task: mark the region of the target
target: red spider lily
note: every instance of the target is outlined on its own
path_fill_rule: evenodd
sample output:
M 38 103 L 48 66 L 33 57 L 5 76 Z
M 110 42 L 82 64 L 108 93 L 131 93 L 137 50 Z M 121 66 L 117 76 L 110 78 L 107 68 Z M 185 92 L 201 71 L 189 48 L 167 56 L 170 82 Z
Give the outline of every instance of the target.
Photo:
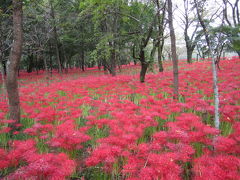
M 181 169 L 174 161 L 174 157 L 171 153 L 157 154 L 151 153 L 144 157 L 140 156 L 135 156 L 135 158 L 130 156 L 128 162 L 123 168 L 123 173 L 126 174 L 132 178 L 155 179 L 162 179 L 166 180 L 169 179 L 173 180 L 176 179 L 180 179 Z
M 10 162 L 9 161 L 7 157 L 7 153 L 4 149 L 0 149 L 0 170 L 8 167 Z
M 52 131 L 53 129 L 53 125 L 51 124 L 47 124 L 43 125 L 39 123 L 34 124 L 31 128 L 28 128 L 24 130 L 24 133 L 34 136 L 35 134 L 35 136 L 39 135 L 37 136 L 44 134 L 46 134 Z
M 68 159 L 68 158 L 64 153 L 56 154 L 52 154 L 48 153 L 50 154 L 35 154 L 30 158 L 27 159 L 28 164 L 27 166 L 23 166 L 18 169 L 7 177 L 7 179 L 11 180 L 20 179 L 50 179 L 48 180 L 64 179 L 68 176 L 69 176 L 74 172 L 75 168 L 75 162 L 72 160 Z
M 211 156 L 205 155 L 199 158 L 194 160 L 194 169 L 193 167 L 194 175 L 194 179 L 199 180 L 211 179 L 212 180 L 221 180 L 230 179 L 234 180 L 236 179 L 240 179 L 240 175 L 239 171 L 240 165 L 240 159 L 234 156 L 227 155 L 223 155 L 219 154 L 221 155 Z
M 81 143 L 88 141 L 90 138 L 89 136 L 83 133 L 78 130 L 75 130 L 75 125 L 73 121 L 69 120 L 56 127 L 56 131 L 55 134 L 52 139 L 48 142 L 51 146 L 56 147 L 65 148 L 63 149 L 70 150 L 78 149 L 82 148 Z

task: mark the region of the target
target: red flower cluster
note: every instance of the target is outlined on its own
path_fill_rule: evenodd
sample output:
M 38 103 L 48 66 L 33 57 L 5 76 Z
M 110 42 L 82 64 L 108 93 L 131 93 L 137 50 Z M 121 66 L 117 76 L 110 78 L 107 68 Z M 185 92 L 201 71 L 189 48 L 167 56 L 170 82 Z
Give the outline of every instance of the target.
M 225 180 L 227 179 L 231 180 L 235 180 L 240 179 L 240 175 L 239 171 L 240 165 L 240 159 L 234 156 L 218 155 L 211 155 L 213 156 L 207 155 L 203 155 L 203 156 L 194 160 L 194 170 L 193 168 L 194 174 L 194 179 L 197 180 L 204 180 L 208 179 L 215 180 Z
M 74 161 L 69 159 L 66 154 L 62 153 L 58 154 L 50 154 L 52 153 L 44 154 L 38 154 L 35 146 L 36 144 L 34 140 L 30 139 L 25 141 L 13 141 L 12 145 L 12 150 L 8 153 L 2 149 L 0 149 L 0 169 L 4 169 L 10 167 L 14 168 L 20 166 L 16 171 L 8 175 L 6 179 L 14 180 L 19 179 L 49 179 L 54 180 L 59 179 L 59 180 L 71 175 L 74 171 L 76 166 Z
M 55 134 L 52 139 L 48 142 L 51 146 L 55 147 L 59 147 L 68 150 L 81 149 L 82 147 L 81 143 L 85 142 L 91 139 L 90 138 L 90 137 L 82 132 L 78 131 L 80 130 L 75 130 L 76 128 L 74 122 L 70 120 L 68 120 L 61 124 L 56 127 L 56 131 Z M 86 128 L 85 131 L 87 130 Z

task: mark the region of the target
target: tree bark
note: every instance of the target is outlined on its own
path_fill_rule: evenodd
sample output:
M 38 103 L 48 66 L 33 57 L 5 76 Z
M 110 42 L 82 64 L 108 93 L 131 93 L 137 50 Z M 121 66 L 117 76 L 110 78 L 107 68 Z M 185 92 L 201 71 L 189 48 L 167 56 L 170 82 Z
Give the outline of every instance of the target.
M 57 61 L 59 73 L 62 74 L 62 68 L 60 56 L 60 53 L 58 45 L 58 37 L 56 25 L 55 18 L 55 14 L 54 9 L 52 3 L 52 2 L 53 1 L 49 0 L 49 2 L 51 10 L 51 16 L 53 20 L 53 29 L 54 43 L 56 54 Z
M 4 98 L 8 97 L 6 95 L 6 89 L 5 85 L 6 83 L 4 69 L 3 65 L 0 61 L 0 71 L 2 79 L 2 93 Z
M 22 7 L 22 1 L 20 0 L 14 0 L 12 1 L 13 9 L 13 43 L 8 64 L 7 73 L 7 79 L 6 84 L 8 96 L 9 104 L 9 118 L 13 120 L 16 120 L 16 124 L 20 122 L 20 104 L 18 86 L 17 79 L 17 75 L 22 52 L 23 35 L 22 24 L 22 14 L 23 16 Z
M 82 50 L 81 55 L 81 67 L 82 71 L 85 71 L 85 59 L 84 50 Z
M 238 57 L 240 57 L 240 51 L 237 51 Z
M 155 39 L 153 42 L 153 46 L 150 54 L 150 60 L 148 61 L 149 63 L 148 67 L 149 65 L 149 70 L 150 72 L 154 72 L 154 63 L 155 53 L 158 46 L 158 41 L 157 43 Z
M 170 30 L 171 46 L 172 59 L 173 65 L 173 97 L 174 99 L 178 99 L 179 95 L 178 88 L 179 90 L 179 86 L 178 71 L 178 62 L 176 50 L 176 41 L 174 29 L 173 25 L 173 21 L 172 6 L 172 0 L 168 0 L 168 10 L 169 28 Z
M 193 49 L 189 48 L 187 48 L 187 61 L 190 65 L 192 63 L 192 59 Z
M 159 41 L 160 44 L 158 46 L 158 58 L 159 72 L 163 72 L 164 70 L 163 65 L 163 61 L 162 63 L 163 57 L 162 59 L 163 55 L 162 57 L 163 53 L 163 49 L 164 41 L 163 39 L 161 43 Z
M 212 70 L 213 80 L 214 98 L 214 118 L 215 128 L 219 129 L 220 125 L 219 116 L 219 101 L 218 84 L 218 78 L 216 64 L 216 59 L 213 52 L 210 40 L 208 31 L 203 19 L 200 13 L 201 10 L 198 8 L 200 8 L 198 4 L 197 0 L 194 0 L 194 1 L 196 8 L 199 21 L 201 25 L 202 26 L 206 41 L 208 46 L 212 61 Z
M 139 57 L 141 64 L 140 78 L 140 82 L 143 83 L 145 82 L 145 77 L 147 70 L 147 69 L 149 65 L 149 61 L 147 62 L 146 63 L 145 54 L 145 49 L 148 43 L 153 31 L 153 27 L 155 22 L 155 17 L 148 31 L 148 33 L 146 39 L 143 38 L 140 46 L 140 50 Z M 158 15 L 157 13 L 156 17 Z
M 157 40 L 158 42 L 157 41 L 158 51 L 158 60 L 159 72 L 163 72 L 164 70 L 162 60 L 163 51 L 164 41 L 164 32 L 165 26 L 164 21 L 166 13 L 166 0 L 163 6 L 163 11 L 161 15 L 160 16 L 160 12 L 157 17 L 158 19 L 158 36 Z M 157 9 L 160 10 L 160 4 L 159 0 L 156 1 Z
M 145 82 L 145 77 L 148 67 L 149 63 L 145 62 L 141 62 L 141 66 L 140 77 L 140 82 L 143 83 Z
M 34 65 L 34 60 L 33 53 L 31 52 L 28 53 L 31 55 L 28 55 L 28 63 L 27 72 L 30 73 L 32 72 Z

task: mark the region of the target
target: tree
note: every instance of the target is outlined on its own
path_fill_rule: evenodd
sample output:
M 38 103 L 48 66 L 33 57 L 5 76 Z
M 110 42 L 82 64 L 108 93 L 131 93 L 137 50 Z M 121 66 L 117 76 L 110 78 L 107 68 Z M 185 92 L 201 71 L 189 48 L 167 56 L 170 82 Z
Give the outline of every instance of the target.
M 94 30 L 92 36 L 95 37 L 95 48 L 91 54 L 91 59 L 95 62 L 97 62 L 100 68 L 102 64 L 105 70 L 108 70 L 111 75 L 114 76 L 116 75 L 116 70 L 117 64 L 120 59 L 121 44 L 121 37 L 122 33 L 121 26 L 123 22 L 123 18 L 125 15 L 123 12 L 127 6 L 126 1 L 120 0 L 108 0 L 103 2 L 95 1 L 83 1 L 80 5 L 83 10 L 81 13 L 82 16 L 86 16 L 92 18 L 93 28 Z
M 10 55 L 10 58 L 8 63 L 7 74 L 6 86 L 8 95 L 9 103 L 9 118 L 15 120 L 17 124 L 20 120 L 20 106 L 19 95 L 17 79 L 17 74 L 21 57 L 23 40 L 22 19 L 23 12 L 22 9 L 22 1 L 20 0 L 14 0 L 12 1 L 13 11 L 13 43 Z
M 60 75 L 62 72 L 62 67 L 60 57 L 59 42 L 59 38 L 58 36 L 56 24 L 55 13 L 52 0 L 49 0 L 50 12 L 53 23 L 53 37 L 55 49 L 58 66 L 58 68 Z
M 172 4 L 172 0 L 168 0 L 168 20 L 170 32 L 171 44 L 172 61 L 173 63 L 173 97 L 174 99 L 178 99 L 179 95 L 178 89 L 179 87 L 178 70 L 178 62 L 176 50 L 176 41 L 174 29 L 173 24 L 173 19 Z
M 11 23 L 12 25 L 11 12 L 11 4 L 12 4 L 10 0 L 4 0 L 6 1 L 0 0 L 0 61 L 1 65 L 0 66 L 3 68 L 1 68 L 4 75 L 6 75 L 6 59 L 8 58 L 10 51 L 12 34 Z M 4 78 L 4 77 L 5 76 L 1 77 Z
M 183 17 L 182 16 L 181 20 L 184 26 L 183 28 L 184 32 L 184 38 L 187 51 L 187 61 L 188 63 L 192 63 L 192 55 L 195 48 L 198 42 L 202 36 L 202 31 L 199 31 L 200 26 L 199 23 L 195 17 L 194 8 L 191 7 L 191 3 L 192 4 L 190 0 L 183 0 L 184 4 L 184 11 L 182 12 L 181 13 Z M 189 29 L 193 26 L 194 28 L 194 29 L 192 33 L 189 32 Z M 190 15 L 193 15 L 191 18 Z M 194 24 L 194 26 L 192 25 Z
M 203 9 L 205 1 L 201 2 L 203 1 L 194 0 L 194 4 L 196 9 L 198 18 L 201 25 L 203 29 L 204 34 L 207 44 L 212 61 L 212 66 L 213 80 L 214 98 L 214 104 L 215 114 L 214 118 L 215 126 L 218 130 L 220 125 L 219 116 L 219 102 L 218 85 L 218 80 L 216 64 L 217 61 L 213 51 L 211 42 L 210 40 L 208 27 L 206 25 L 203 18 L 204 8 Z
M 163 2 L 163 1 L 156 0 L 156 4 L 158 12 L 159 11 L 161 11 L 161 13 L 159 13 L 157 17 L 158 31 L 156 41 L 157 41 L 156 44 L 158 52 L 158 56 L 159 72 L 163 72 L 163 62 L 162 64 L 163 56 L 163 48 L 165 39 L 164 34 L 165 29 L 167 24 L 165 20 L 166 10 L 166 5 L 167 1 Z
M 148 62 L 146 59 L 146 48 L 148 44 L 148 43 L 153 31 L 153 27 L 155 23 L 155 17 L 152 23 L 149 27 L 147 34 L 146 32 L 146 37 L 142 37 L 141 42 L 140 40 L 139 50 L 139 54 L 137 58 L 135 55 L 135 49 L 134 47 L 134 52 L 133 54 L 135 59 L 136 59 L 140 60 L 141 64 L 140 78 L 140 82 L 142 83 L 145 82 L 145 77 L 148 67 L 150 63 L 150 58 Z
M 239 0 L 236 0 L 232 2 L 228 0 L 223 0 L 223 13 L 224 21 L 225 25 L 222 25 L 220 31 L 225 34 L 228 38 L 229 43 L 228 44 L 229 48 L 235 51 L 238 55 L 240 58 L 240 36 L 239 32 L 240 24 L 239 2 Z
M 149 11 L 150 12 L 144 11 L 145 12 L 146 12 L 145 16 L 141 17 L 141 15 L 139 18 L 140 20 L 137 26 L 139 28 L 134 31 L 141 32 L 135 36 L 133 48 L 133 58 L 139 60 L 141 64 L 140 77 L 140 82 L 145 82 L 145 76 L 147 72 L 148 66 L 149 68 L 150 63 L 153 63 L 153 57 L 155 53 L 156 48 L 158 47 L 162 38 L 162 24 L 160 25 L 157 22 L 158 18 L 160 15 L 161 8 L 160 7 L 154 8 L 153 4 L 146 5 L 144 4 L 133 4 L 133 7 L 136 6 L 138 7 L 140 11 L 139 13 L 141 13 L 141 8 L 143 12 L 142 8 L 147 9 L 148 7 Z M 152 53 L 148 52 L 147 47 L 150 40 L 151 39 L 153 39 L 153 48 L 151 52 Z M 155 35 L 157 31 L 156 25 L 157 26 L 161 26 L 159 30 L 160 36 L 156 35 Z M 149 20 L 152 23 L 148 23 Z

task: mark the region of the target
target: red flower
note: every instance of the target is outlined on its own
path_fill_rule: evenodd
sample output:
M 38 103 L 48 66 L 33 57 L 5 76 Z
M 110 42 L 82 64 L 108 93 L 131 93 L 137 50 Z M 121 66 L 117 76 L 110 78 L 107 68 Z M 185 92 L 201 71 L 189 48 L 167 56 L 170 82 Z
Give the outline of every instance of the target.
M 36 154 L 27 160 L 29 164 L 27 166 L 23 166 L 18 169 L 13 173 L 8 176 L 7 179 L 11 180 L 20 179 L 43 179 L 56 180 L 65 179 L 66 177 L 71 175 L 74 171 L 76 166 L 74 161 L 69 159 L 68 158 L 64 153 L 59 153 L 61 154 L 40 154 L 42 155 Z
M 205 155 L 195 160 L 194 161 L 194 166 L 193 170 L 195 175 L 194 178 L 196 180 L 205 180 L 209 179 L 214 180 L 224 180 L 228 179 L 231 180 L 235 180 L 240 179 L 240 175 L 239 171 L 240 165 L 240 159 L 234 156 L 226 155 L 219 155 L 213 156 Z

